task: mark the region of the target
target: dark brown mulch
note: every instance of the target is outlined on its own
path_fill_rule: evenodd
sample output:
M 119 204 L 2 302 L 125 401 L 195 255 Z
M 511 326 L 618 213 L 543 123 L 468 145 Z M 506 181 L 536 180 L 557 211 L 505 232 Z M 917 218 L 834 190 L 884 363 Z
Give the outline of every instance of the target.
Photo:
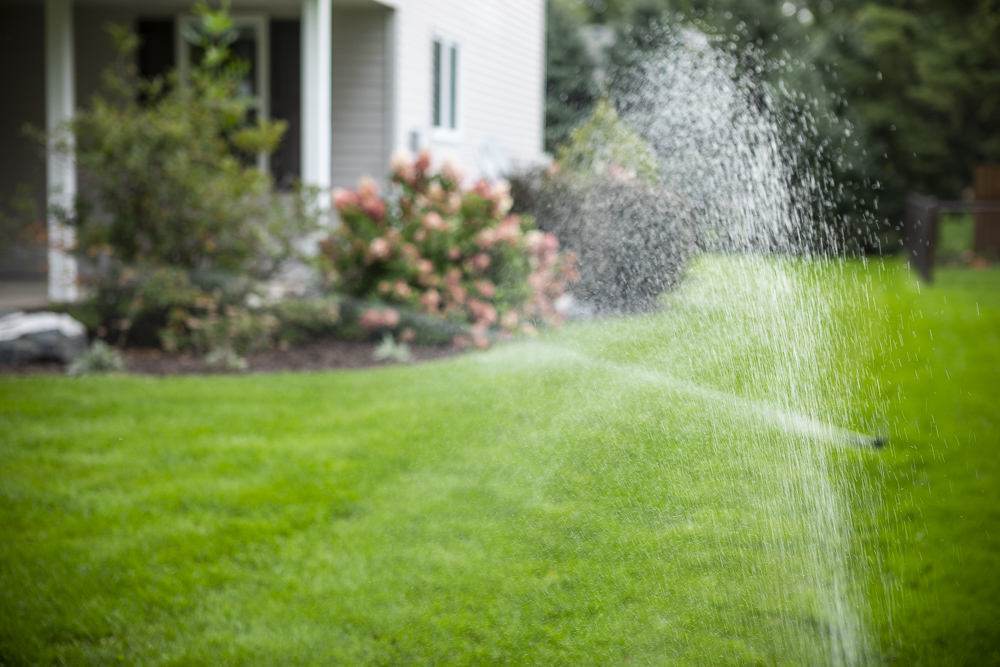
M 377 343 L 359 341 L 321 340 L 284 350 L 275 349 L 248 355 L 249 372 L 312 371 L 359 368 L 398 364 L 394 361 L 376 361 L 373 356 Z M 205 364 L 202 357 L 191 354 L 168 354 L 152 349 L 127 349 L 124 353 L 129 372 L 147 375 L 171 375 L 208 373 L 212 372 Z M 65 373 L 65 365 L 52 361 L 47 361 L 14 366 L 0 364 L 0 374 Z M 436 347 L 410 346 L 414 362 L 420 362 L 444 358 L 458 354 L 457 350 L 450 346 Z

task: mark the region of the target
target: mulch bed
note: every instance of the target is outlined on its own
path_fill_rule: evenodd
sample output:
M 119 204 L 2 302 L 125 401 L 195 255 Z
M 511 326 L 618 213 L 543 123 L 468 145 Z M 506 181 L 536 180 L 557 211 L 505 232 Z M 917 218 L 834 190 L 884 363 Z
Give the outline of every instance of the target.
M 284 350 L 277 349 L 260 352 L 248 355 L 249 372 L 316 371 L 363 368 L 398 364 L 393 361 L 376 361 L 373 356 L 377 343 L 359 341 L 321 340 Z M 153 349 L 128 349 L 123 352 L 130 373 L 149 375 L 171 375 L 212 373 L 201 356 L 190 354 L 169 354 Z M 65 365 L 54 361 L 43 361 L 14 366 L 0 364 L 0 374 L 34 374 L 38 373 L 61 374 L 65 372 Z M 459 353 L 451 346 L 433 347 L 410 346 L 414 363 L 449 357 Z

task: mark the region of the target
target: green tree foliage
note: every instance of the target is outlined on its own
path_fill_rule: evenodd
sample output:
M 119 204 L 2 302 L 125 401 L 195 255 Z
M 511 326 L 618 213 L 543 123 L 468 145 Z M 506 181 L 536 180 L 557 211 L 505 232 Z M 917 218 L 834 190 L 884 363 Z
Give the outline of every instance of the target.
M 1000 4 L 990 0 L 966 0 L 958 3 L 941 0 L 904 0 L 896 2 L 847 3 L 838 9 L 841 19 L 856 24 L 856 44 L 837 42 L 839 67 L 844 80 L 844 95 L 855 105 L 883 150 L 880 176 L 885 180 L 889 196 L 898 200 L 907 190 L 953 198 L 971 183 L 974 164 L 1000 161 Z
M 624 22 L 630 18 L 636 6 L 642 0 L 581 0 L 581 6 L 585 14 L 588 23 L 599 24 L 614 24 Z
M 247 72 L 247 65 L 232 58 L 228 46 L 236 35 L 227 13 L 198 5 L 195 10 L 201 20 L 188 36 L 203 57 L 193 65 L 186 81 L 179 81 L 176 75 L 146 81 L 137 76 L 134 61 L 137 37 L 118 27 L 111 31 L 121 54 L 116 65 L 105 73 L 105 90 L 74 118 L 69 129 L 75 144 L 75 156 L 83 177 L 82 196 L 69 220 L 77 227 L 81 250 L 92 256 L 103 254 L 122 264 L 148 264 L 246 273 L 259 277 L 267 276 L 294 253 L 294 242 L 314 224 L 305 196 L 285 198 L 273 194 L 271 176 L 255 167 L 257 154 L 274 152 L 287 126 L 284 121 L 248 121 L 248 101 L 237 95 L 238 85 Z M 65 136 L 63 146 L 68 149 L 74 144 Z
M 836 89 L 840 88 L 824 32 L 815 30 L 818 16 L 806 7 L 788 3 L 730 0 L 677 0 L 673 3 L 655 0 L 633 4 L 628 20 L 619 24 L 611 61 L 616 73 L 612 94 L 617 98 L 635 85 L 628 73 L 633 64 L 675 41 L 679 27 L 693 27 L 709 35 L 718 48 L 727 50 L 736 59 L 738 75 L 754 82 L 749 103 L 770 109 L 786 133 L 788 156 L 799 168 L 796 178 L 809 178 L 811 172 L 831 177 L 832 183 L 824 183 L 824 222 L 834 225 L 844 248 L 852 250 L 880 245 L 885 241 L 875 211 L 875 189 L 880 187 L 872 163 L 873 153 L 865 136 L 865 126 L 853 108 Z
M 587 116 L 596 98 L 596 88 L 593 78 L 595 65 L 580 31 L 583 25 L 581 12 L 567 0 L 550 0 L 547 4 L 546 106 L 545 149 L 553 153 L 557 146 L 568 140 L 571 130 Z
M 821 104 L 810 112 L 820 120 L 820 143 L 827 146 L 834 175 L 844 189 L 841 204 L 865 209 L 896 224 L 908 191 L 956 198 L 969 183 L 975 163 L 1000 161 L 1000 7 L 994 0 L 840 0 L 792 0 L 787 2 L 756 0 L 587 0 L 588 20 L 617 25 L 622 36 L 615 53 L 620 63 L 623 47 L 654 47 L 650 23 L 681 21 L 717 35 L 724 35 L 737 47 L 733 52 L 754 54 L 743 64 L 771 83 L 779 81 Z M 872 193 L 879 197 L 877 211 L 872 204 Z

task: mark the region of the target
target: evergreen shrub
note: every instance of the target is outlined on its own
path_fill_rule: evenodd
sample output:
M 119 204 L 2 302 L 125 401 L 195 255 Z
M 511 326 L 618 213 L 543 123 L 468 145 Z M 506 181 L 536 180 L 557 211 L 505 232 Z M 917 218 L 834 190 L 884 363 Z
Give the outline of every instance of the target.
M 228 47 L 237 35 L 228 13 L 199 4 L 193 8 L 200 21 L 186 36 L 201 56 L 182 82 L 176 72 L 149 80 L 137 75 L 134 58 L 139 39 L 122 27 L 110 29 L 119 53 L 118 61 L 104 73 L 104 87 L 58 136 L 57 146 L 77 161 L 81 175 L 80 197 L 71 210 L 58 212 L 77 230 L 77 248 L 91 298 L 77 309 L 95 332 L 119 344 L 157 345 L 169 350 L 192 347 L 206 352 L 223 343 L 239 352 L 271 344 L 280 334 L 294 338 L 326 324 L 327 314 L 305 326 L 293 321 L 284 326 L 277 320 L 282 309 L 263 311 L 250 307 L 261 290 L 261 282 L 301 258 L 296 243 L 317 228 L 317 192 L 304 188 L 278 194 L 269 174 L 257 167 L 257 157 L 275 151 L 288 125 L 283 121 L 252 120 L 248 99 L 239 95 L 240 84 L 248 74 L 248 64 L 233 57 Z

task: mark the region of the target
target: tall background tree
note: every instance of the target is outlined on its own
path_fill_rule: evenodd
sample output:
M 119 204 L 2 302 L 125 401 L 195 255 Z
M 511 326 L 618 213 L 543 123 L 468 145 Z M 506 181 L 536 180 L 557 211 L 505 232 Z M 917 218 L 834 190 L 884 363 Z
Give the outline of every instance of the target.
M 545 143 L 546 150 L 554 153 L 557 146 L 567 141 L 571 130 L 587 117 L 598 93 L 594 80 L 594 62 L 582 32 L 586 15 L 582 7 L 569 0 L 550 0 L 547 4 L 546 54 L 546 110 Z
M 832 14 L 853 30 L 853 40 L 835 41 L 836 61 L 845 83 L 845 96 L 855 105 L 885 157 L 879 164 L 887 198 L 897 200 L 906 190 L 955 198 L 971 183 L 974 164 L 1000 161 L 1000 4 L 994 0 L 904 0 L 893 2 L 854 2 L 839 6 Z
M 828 154 L 830 169 L 845 193 L 841 205 L 867 211 L 872 218 L 886 220 L 890 229 L 898 223 L 906 193 L 915 192 L 953 198 L 971 184 L 973 167 L 979 163 L 1000 161 L 1000 2 L 993 0 L 580 0 L 575 4 L 585 23 L 612 25 L 618 34 L 611 61 L 627 60 L 629 51 L 656 48 L 655 31 L 651 26 L 682 23 L 719 36 L 738 46 L 737 53 L 753 50 L 753 57 L 743 61 L 761 78 L 779 79 L 818 102 L 823 138 L 836 141 L 837 147 Z M 863 229 L 860 234 L 868 239 L 871 230 Z

